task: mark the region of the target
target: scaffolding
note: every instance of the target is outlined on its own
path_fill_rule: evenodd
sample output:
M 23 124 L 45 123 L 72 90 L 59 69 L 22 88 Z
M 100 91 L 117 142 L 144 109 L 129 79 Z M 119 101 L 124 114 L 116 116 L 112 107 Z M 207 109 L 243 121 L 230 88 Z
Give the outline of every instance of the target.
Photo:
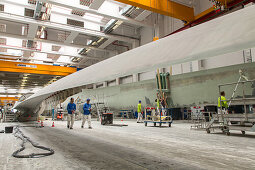
M 98 120 L 101 120 L 102 114 L 105 113 L 111 113 L 110 107 L 109 107 L 107 102 L 106 102 L 104 94 L 102 95 L 93 95 L 90 97 L 94 100 L 92 100 L 93 102 L 91 103 L 92 107 L 92 112 L 95 112 L 98 117 Z
M 210 122 L 207 126 L 206 129 L 207 133 L 209 133 L 214 129 L 218 129 L 222 130 L 223 133 L 226 133 L 226 135 L 230 135 L 230 130 L 236 130 L 241 131 L 242 135 L 243 134 L 247 131 L 255 132 L 255 113 L 248 113 L 247 110 L 247 105 L 254 105 L 255 103 L 255 97 L 245 95 L 245 84 L 249 83 L 254 84 L 255 80 L 249 80 L 241 81 L 241 76 L 238 81 L 238 82 L 224 84 L 218 85 L 219 89 L 219 93 L 220 92 L 222 87 L 224 86 L 228 86 L 235 85 L 235 87 L 232 95 L 230 99 L 225 101 L 229 102 L 230 105 L 233 102 L 237 102 L 241 103 L 244 107 L 244 113 L 225 114 L 223 113 L 222 102 L 221 97 L 220 100 L 220 104 L 219 113 L 213 116 L 212 120 Z M 242 97 L 238 98 L 234 98 L 235 93 L 237 89 L 240 84 L 242 85 Z
M 215 116 L 215 113 L 213 112 L 202 112 L 196 115 L 192 114 L 191 115 L 191 120 L 192 126 L 191 124 L 191 129 L 195 129 L 200 130 L 206 129 L 207 126 L 211 120 L 214 114 Z

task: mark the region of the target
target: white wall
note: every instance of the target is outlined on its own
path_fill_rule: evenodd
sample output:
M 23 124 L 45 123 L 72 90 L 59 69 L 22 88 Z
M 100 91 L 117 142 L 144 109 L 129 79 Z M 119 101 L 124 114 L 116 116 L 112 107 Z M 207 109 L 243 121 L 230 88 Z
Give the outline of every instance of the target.
M 208 0 L 196 0 L 198 1 L 196 5 L 198 7 L 196 8 L 195 9 L 195 15 L 196 15 L 210 8 L 214 5 L 214 3 Z
M 128 77 L 123 77 L 120 79 L 120 83 L 123 84 L 132 83 L 133 81 L 133 76 L 126 76 Z
M 231 53 L 227 54 L 210 58 L 204 60 L 204 68 L 207 69 L 222 67 L 227 66 L 239 64 L 244 63 L 243 56 L 243 51 L 237 51 L 239 52 Z
M 116 85 L 116 81 L 110 81 L 110 83 L 109 81 L 107 85 L 110 86 L 115 86 Z
M 17 5 L 9 4 L 8 5 L 4 5 L 4 12 L 13 14 L 20 15 L 24 16 L 25 8 Z
M 139 81 L 148 80 L 150 79 L 154 79 L 156 75 L 155 71 L 150 71 L 152 72 L 144 72 L 139 74 Z
M 252 61 L 255 62 L 255 48 L 253 48 L 251 53 L 252 57 Z
M 184 26 L 184 23 L 180 20 L 170 17 L 164 16 L 164 24 L 163 29 L 164 27 L 164 32 L 161 34 L 162 36 L 163 37 L 179 29 Z
M 125 24 L 121 24 L 118 28 L 113 31 L 114 34 L 118 34 L 132 37 L 137 37 L 138 33 L 135 27 L 130 26 Z
M 183 73 L 182 64 L 176 64 L 178 65 L 173 65 L 172 68 L 172 74 L 174 75 L 178 74 L 182 74 Z
M 162 38 L 171 33 L 183 27 L 184 25 L 183 21 L 167 16 L 165 16 L 158 14 L 156 14 L 154 13 L 147 17 L 145 21 L 150 24 L 155 26 L 153 27 L 155 28 L 144 28 L 144 27 L 140 29 L 141 41 L 141 45 L 143 45 L 153 41 L 153 37 L 156 36 L 157 36 L 160 38 Z
M 153 41 L 153 37 L 154 33 L 153 35 L 153 30 L 152 28 L 142 27 L 140 31 L 141 38 L 140 42 L 141 46 Z

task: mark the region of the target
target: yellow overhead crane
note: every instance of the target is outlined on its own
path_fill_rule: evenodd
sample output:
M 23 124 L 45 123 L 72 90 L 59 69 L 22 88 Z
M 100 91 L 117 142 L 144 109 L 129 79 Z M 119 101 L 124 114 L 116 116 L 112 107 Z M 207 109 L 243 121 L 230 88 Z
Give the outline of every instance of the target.
M 8 103 L 12 103 L 19 100 L 19 98 L 17 97 L 0 97 L 0 105 L 3 105 Z
M 221 3 L 221 4 L 226 6 L 227 4 L 235 0 L 215 0 L 217 1 Z
M 59 66 L 46 65 L 29 63 L 16 62 L 4 61 L 0 61 L 0 72 L 16 72 L 21 73 L 40 74 L 52 75 L 61 76 L 66 76 L 73 73 L 77 71 L 76 68 Z
M 213 11 L 214 9 L 214 7 L 212 7 L 208 9 L 196 16 L 194 14 L 194 8 L 189 7 L 173 1 L 169 0 L 114 0 L 116 1 L 134 6 L 147 10 L 164 15 L 176 18 L 187 22 L 188 23 L 193 21 Z M 218 2 L 222 5 L 224 6 L 228 6 L 226 5 L 234 0 L 215 0 Z
M 194 14 L 194 9 L 190 7 L 168 0 L 114 0 L 116 1 L 134 6 L 147 10 L 164 15 L 176 18 L 184 21 L 189 22 L 193 21 L 195 17 Z

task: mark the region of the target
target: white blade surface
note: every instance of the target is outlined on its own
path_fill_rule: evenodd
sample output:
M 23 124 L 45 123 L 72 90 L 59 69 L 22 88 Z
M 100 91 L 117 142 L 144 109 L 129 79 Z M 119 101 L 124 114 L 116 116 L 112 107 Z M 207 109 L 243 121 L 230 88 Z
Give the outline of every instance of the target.
M 221 17 L 170 36 L 134 49 L 111 58 L 98 63 L 59 80 L 44 88 L 35 94 L 31 96 L 25 101 L 18 105 L 18 108 L 32 108 L 39 104 L 44 99 L 55 92 L 71 88 L 93 83 L 101 82 L 132 74 L 135 73 L 147 71 L 162 67 L 168 67 L 171 65 L 215 56 L 250 48 L 255 47 L 255 5 L 251 6 L 235 12 Z

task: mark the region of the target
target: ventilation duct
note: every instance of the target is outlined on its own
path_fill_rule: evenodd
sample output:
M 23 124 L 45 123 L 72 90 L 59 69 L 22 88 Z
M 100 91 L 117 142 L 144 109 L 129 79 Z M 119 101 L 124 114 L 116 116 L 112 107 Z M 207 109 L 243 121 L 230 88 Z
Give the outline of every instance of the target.
M 104 31 L 104 33 L 108 33 L 112 32 L 112 31 L 120 26 L 123 22 L 124 21 L 120 21 L 115 19 L 111 19 L 105 26 L 106 27 L 103 27 L 102 31 Z M 136 7 L 134 7 L 129 5 L 127 6 L 121 10 L 120 9 L 120 14 L 124 16 L 129 16 Z
M 121 10 L 120 9 L 120 14 L 124 16 L 129 16 L 130 12 L 131 14 L 133 10 L 137 8 L 136 7 L 129 5 L 125 7 Z

